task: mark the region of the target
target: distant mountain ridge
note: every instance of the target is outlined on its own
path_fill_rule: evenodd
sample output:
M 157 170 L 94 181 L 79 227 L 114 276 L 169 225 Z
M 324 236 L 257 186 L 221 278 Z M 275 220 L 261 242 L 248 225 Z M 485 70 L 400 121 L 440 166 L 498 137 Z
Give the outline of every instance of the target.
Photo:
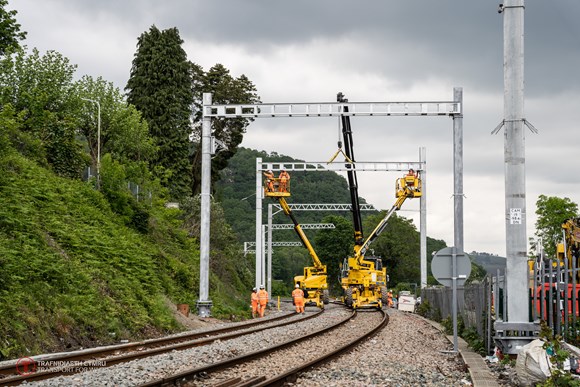
M 472 261 L 483 267 L 488 275 L 496 275 L 498 269 L 505 272 L 507 258 L 483 252 L 476 252 L 474 251 L 468 254 L 471 257 Z

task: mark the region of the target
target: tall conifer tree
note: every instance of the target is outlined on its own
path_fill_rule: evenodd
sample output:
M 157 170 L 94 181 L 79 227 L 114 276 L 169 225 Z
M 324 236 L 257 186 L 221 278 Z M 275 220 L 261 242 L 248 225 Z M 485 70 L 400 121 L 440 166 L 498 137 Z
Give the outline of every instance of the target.
M 192 130 L 191 116 L 193 99 L 191 65 L 182 46 L 183 42 L 176 27 L 161 31 L 156 26 L 152 26 L 149 31 L 142 34 L 138 39 L 137 50 L 134 56 L 130 76 L 126 88 L 129 103 L 134 105 L 148 122 L 151 136 L 155 138 L 159 151 L 152 167 L 168 188 L 173 199 L 178 200 L 188 196 L 191 191 L 191 171 L 189 159 L 189 136 Z

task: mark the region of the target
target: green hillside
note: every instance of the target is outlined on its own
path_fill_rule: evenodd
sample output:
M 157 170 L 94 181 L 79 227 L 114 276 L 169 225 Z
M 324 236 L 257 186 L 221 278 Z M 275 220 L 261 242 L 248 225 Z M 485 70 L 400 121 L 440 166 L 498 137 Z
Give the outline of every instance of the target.
M 160 203 L 132 204 L 136 208 L 142 206 L 141 217 L 145 219 L 145 229 L 112 211 L 109 202 L 90 184 L 57 176 L 8 148 L 0 146 L 0 281 L 0 359 L 17 357 L 44 352 L 116 342 L 121 339 L 137 339 L 182 329 L 173 318 L 168 303 L 196 303 L 199 286 L 199 250 L 195 235 L 199 216 L 194 202 L 190 209 L 166 209 Z M 213 215 L 212 230 L 218 240 L 213 240 L 210 286 L 210 297 L 214 303 L 213 314 L 218 317 L 235 313 L 244 316 L 246 305 L 244 290 L 250 286 L 253 274 L 251 262 L 240 259 L 241 254 L 233 248 L 235 238 L 229 227 L 220 218 L 220 209 L 216 204 Z

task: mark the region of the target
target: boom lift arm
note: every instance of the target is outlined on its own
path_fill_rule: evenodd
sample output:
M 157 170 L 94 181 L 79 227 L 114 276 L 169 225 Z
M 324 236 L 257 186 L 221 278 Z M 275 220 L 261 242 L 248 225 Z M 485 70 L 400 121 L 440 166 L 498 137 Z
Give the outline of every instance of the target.
M 389 219 L 394 212 L 399 210 L 404 202 L 408 198 L 412 198 L 421 196 L 420 186 L 418 190 L 413 189 L 411 185 L 404 184 L 400 184 L 400 178 L 397 184 L 397 199 L 395 203 L 383 219 L 382 219 L 362 245 L 359 246 L 355 245 L 354 249 L 358 264 L 361 264 L 365 254 L 371 244 L 382 232 L 386 226 Z M 420 185 L 420 181 L 417 177 L 418 183 Z
M 324 269 L 324 265 L 323 265 L 309 241 L 305 234 L 300 225 L 294 216 L 289 206 L 284 197 L 279 197 L 278 200 L 285 214 L 290 217 L 294 225 L 294 229 L 298 235 L 305 248 L 307 249 L 309 253 L 312 258 L 315 268 L 320 269 Z
M 290 197 L 289 184 L 281 190 L 280 178 L 274 178 L 272 173 L 268 170 L 267 178 L 265 182 L 264 189 L 265 196 L 277 199 L 286 215 L 290 217 L 294 225 L 294 229 L 298 235 L 303 245 L 308 251 L 312 259 L 314 265 L 304 267 L 303 274 L 294 277 L 294 283 L 300 287 L 304 293 L 305 305 L 314 304 L 320 308 L 324 308 L 324 304 L 329 304 L 329 296 L 327 278 L 327 267 L 323 265 L 298 222 L 294 216 L 290 207 L 284 197 Z

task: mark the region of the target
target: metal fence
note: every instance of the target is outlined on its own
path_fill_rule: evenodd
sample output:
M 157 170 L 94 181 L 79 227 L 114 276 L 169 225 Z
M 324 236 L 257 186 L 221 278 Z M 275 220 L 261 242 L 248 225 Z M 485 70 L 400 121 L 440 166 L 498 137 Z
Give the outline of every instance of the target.
M 492 299 L 492 289 L 495 282 L 495 278 L 487 277 L 481 282 L 476 282 L 457 287 L 457 305 L 458 320 L 467 328 L 473 328 L 484 341 L 487 352 L 490 353 L 493 349 L 492 335 L 493 321 L 491 316 L 493 312 Z M 448 287 L 437 286 L 435 287 L 428 287 L 421 290 L 422 302 L 428 301 L 429 305 L 428 318 L 436 320 L 443 320 L 452 317 L 452 289 Z
M 579 340 L 579 325 L 578 320 L 580 309 L 579 301 L 580 297 L 579 270 L 575 259 L 570 262 L 566 259 L 562 260 L 550 259 L 552 260 L 538 260 L 533 263 L 533 268 L 530 280 L 530 314 L 531 321 L 545 321 L 555 334 L 562 336 L 567 342 L 577 345 Z
M 541 260 L 530 262 L 529 291 L 528 299 L 529 309 L 529 322 L 539 323 L 543 320 L 555 336 L 559 335 L 567 342 L 576 345 L 580 344 L 580 270 L 575 262 L 553 260 Z M 506 314 L 507 310 L 506 278 L 503 272 L 499 271 L 493 276 L 487 276 L 483 281 L 468 284 L 458 288 L 457 296 L 458 300 L 458 317 L 466 327 L 476 329 L 481 338 L 485 340 L 486 348 L 489 353 L 493 350 L 494 344 L 492 339 L 494 335 L 493 325 L 495 321 L 509 321 Z M 428 318 L 440 321 L 452 317 L 452 288 L 439 286 L 421 289 L 422 300 L 428 301 L 430 308 Z

